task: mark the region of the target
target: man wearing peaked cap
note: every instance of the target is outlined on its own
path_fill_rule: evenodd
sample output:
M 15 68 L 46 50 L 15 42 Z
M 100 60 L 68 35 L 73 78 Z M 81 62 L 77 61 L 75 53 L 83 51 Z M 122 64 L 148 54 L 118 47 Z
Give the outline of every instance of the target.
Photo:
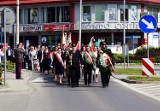
M 72 71 L 71 76 L 71 83 L 73 89 L 76 85 L 78 87 L 79 86 L 80 72 L 80 67 L 83 67 L 83 61 L 82 56 L 79 50 L 76 50 L 76 45 L 74 44 L 72 44 L 72 48 L 73 46 L 72 51 L 72 60 L 70 61 L 72 61 L 71 65 L 72 63 L 71 68 Z

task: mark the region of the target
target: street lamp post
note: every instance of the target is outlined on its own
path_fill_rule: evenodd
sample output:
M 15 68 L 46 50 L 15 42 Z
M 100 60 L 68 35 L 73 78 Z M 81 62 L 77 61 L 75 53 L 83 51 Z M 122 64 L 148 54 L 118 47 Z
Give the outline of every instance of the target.
M 80 13 L 79 17 L 80 15 L 79 24 L 79 42 L 81 45 L 81 27 L 82 15 L 82 0 L 80 0 Z
M 19 0 L 16 0 L 16 46 L 19 42 Z
M 123 7 L 124 5 L 123 10 L 123 44 L 124 48 L 123 46 L 124 50 L 123 48 L 124 52 L 124 68 L 125 68 L 126 54 L 126 36 L 125 23 L 125 0 L 123 2 Z

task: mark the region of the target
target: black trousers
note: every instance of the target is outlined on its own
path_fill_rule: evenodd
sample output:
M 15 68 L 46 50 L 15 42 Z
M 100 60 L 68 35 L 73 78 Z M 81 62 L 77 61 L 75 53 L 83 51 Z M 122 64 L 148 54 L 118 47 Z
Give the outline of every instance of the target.
M 21 79 L 21 75 L 22 65 L 22 58 L 16 58 L 16 79 Z
M 71 84 L 71 77 L 72 71 L 71 67 L 67 67 L 66 72 L 67 79 L 69 87 Z
M 93 64 L 84 64 L 84 77 L 85 85 L 90 84 L 91 84 L 92 74 Z
M 41 62 L 39 62 L 40 72 L 44 72 L 43 69 L 43 63 Z
M 100 70 L 101 74 L 101 81 L 103 86 L 108 86 L 110 80 L 111 72 L 101 71 Z
M 73 67 L 75 68 L 72 67 L 71 80 L 71 85 L 74 86 L 79 86 L 80 72 L 80 67 L 75 67 L 77 68 Z

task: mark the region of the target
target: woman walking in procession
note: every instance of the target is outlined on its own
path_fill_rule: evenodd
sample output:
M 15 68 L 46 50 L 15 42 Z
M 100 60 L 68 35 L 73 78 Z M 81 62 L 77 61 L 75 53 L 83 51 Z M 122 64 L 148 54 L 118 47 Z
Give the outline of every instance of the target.
M 56 76 L 55 78 L 57 79 L 57 82 L 59 77 L 59 83 L 62 84 L 62 82 L 64 71 L 64 62 L 63 62 L 61 49 L 59 48 L 57 52 L 57 53 L 54 54 L 53 64 L 54 64 Z

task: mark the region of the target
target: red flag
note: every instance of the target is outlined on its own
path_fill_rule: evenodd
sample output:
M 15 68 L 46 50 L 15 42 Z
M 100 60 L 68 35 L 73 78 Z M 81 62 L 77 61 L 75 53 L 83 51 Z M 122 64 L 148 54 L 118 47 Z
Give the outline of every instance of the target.
M 81 45 L 79 41 L 78 42 L 76 46 L 76 50 L 80 50 L 81 49 Z
M 94 44 L 94 42 L 95 40 L 93 36 L 90 40 L 89 44 L 89 48 L 91 49 L 88 49 L 92 52 L 93 52 Z

